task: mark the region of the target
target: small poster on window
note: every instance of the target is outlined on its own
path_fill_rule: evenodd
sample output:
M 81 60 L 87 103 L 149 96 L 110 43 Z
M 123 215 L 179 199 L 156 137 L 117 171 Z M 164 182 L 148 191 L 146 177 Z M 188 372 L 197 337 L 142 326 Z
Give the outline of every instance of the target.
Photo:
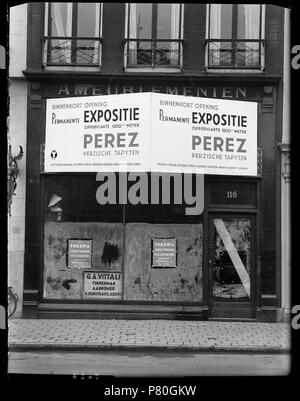
M 177 267 L 177 253 L 176 238 L 152 238 L 152 268 L 164 268 Z
M 92 240 L 88 239 L 68 239 L 67 244 L 67 267 L 72 268 L 84 269 L 91 268 L 92 248 Z
M 118 300 L 122 299 L 122 273 L 113 271 L 91 271 L 89 272 L 83 272 L 83 298 L 94 299 L 109 299 Z

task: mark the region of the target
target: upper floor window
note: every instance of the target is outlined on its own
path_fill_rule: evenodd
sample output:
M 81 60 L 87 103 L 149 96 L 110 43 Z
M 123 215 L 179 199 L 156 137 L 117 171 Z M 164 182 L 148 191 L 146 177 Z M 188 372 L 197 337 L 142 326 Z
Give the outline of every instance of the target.
M 161 67 L 172 67 L 179 68 L 182 63 L 182 6 L 179 4 L 168 4 L 132 3 L 128 3 L 127 21 L 125 47 L 125 67 L 150 67 L 154 68 Z
M 208 68 L 235 68 L 258 69 L 263 67 L 264 46 L 263 37 L 262 5 L 250 4 L 209 4 L 208 35 L 207 46 Z
M 44 48 L 44 64 L 49 65 L 100 65 L 101 45 L 101 10 L 100 3 L 47 3 L 46 8 Z

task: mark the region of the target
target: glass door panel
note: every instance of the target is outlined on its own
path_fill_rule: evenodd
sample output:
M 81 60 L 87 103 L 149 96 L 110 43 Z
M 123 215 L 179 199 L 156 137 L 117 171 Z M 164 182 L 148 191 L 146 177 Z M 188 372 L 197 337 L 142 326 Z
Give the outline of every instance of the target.
M 212 302 L 248 302 L 252 299 L 251 288 L 251 251 L 251 220 L 248 218 L 234 217 L 213 217 L 213 237 L 211 261 L 212 270 Z

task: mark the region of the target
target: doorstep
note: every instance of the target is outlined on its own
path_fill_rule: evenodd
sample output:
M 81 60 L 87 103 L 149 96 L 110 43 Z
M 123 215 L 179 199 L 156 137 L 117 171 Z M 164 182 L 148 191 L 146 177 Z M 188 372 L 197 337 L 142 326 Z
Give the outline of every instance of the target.
M 37 304 L 37 318 L 40 319 L 146 319 L 199 320 L 207 320 L 208 310 L 208 306 L 180 305 L 148 304 L 136 303 L 129 304 L 119 303 L 96 304 L 84 303 L 42 302 Z

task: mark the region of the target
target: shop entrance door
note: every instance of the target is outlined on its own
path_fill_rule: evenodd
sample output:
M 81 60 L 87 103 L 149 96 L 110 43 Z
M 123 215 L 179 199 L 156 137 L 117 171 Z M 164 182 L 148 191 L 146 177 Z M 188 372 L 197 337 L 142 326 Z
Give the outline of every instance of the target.
M 209 252 L 208 256 L 210 297 L 210 318 L 229 318 L 244 319 L 255 318 L 255 286 L 256 268 L 255 263 L 256 259 L 255 254 L 255 216 L 247 214 L 212 213 L 209 217 Z

